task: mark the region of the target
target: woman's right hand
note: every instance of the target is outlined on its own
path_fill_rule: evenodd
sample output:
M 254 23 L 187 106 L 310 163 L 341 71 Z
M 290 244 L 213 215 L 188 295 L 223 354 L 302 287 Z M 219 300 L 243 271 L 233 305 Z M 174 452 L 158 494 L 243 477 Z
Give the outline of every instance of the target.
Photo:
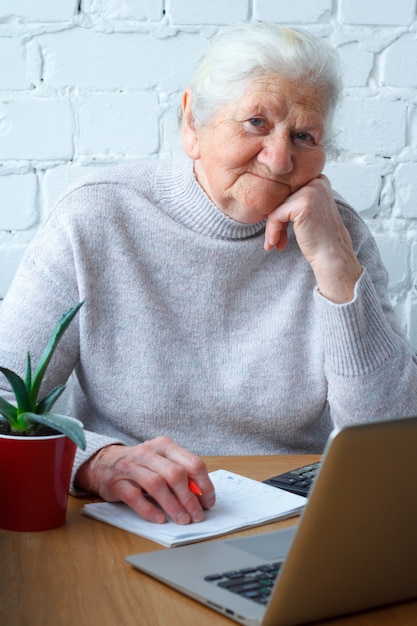
M 332 302 L 341 304 L 351 301 L 354 296 L 354 288 L 362 272 L 362 268 L 354 252 L 350 235 L 342 220 L 332 193 L 330 182 L 325 175 L 320 175 L 293 193 L 274 211 L 268 215 L 265 233 L 265 249 L 270 250 L 275 247 L 280 251 L 284 250 L 288 241 L 287 230 L 289 222 L 293 222 L 296 239 L 302 253 L 310 265 L 315 275 L 320 293 Z
M 111 445 L 102 449 L 78 469 L 75 484 L 83 489 L 97 494 L 105 500 L 111 502 L 123 501 L 143 518 L 156 523 L 165 523 L 167 515 L 178 524 L 185 524 L 202 521 L 204 517 L 204 510 L 212 507 L 215 502 L 215 494 L 213 485 L 208 475 L 207 468 L 202 460 L 167 437 L 160 437 L 134 446 Z M 196 495 L 189 489 L 189 480 L 193 481 L 203 493 L 200 497 Z M 155 506 L 152 499 L 162 508 Z

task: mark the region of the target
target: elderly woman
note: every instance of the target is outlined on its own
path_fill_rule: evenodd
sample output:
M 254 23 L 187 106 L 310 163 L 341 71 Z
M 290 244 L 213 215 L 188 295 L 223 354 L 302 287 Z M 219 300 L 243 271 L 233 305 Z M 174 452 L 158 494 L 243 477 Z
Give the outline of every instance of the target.
M 353 209 L 334 193 L 322 172 L 340 89 L 338 69 L 332 49 L 306 33 L 269 24 L 248 23 L 227 29 L 216 37 L 190 88 L 182 96 L 183 157 L 130 164 L 104 170 L 66 193 L 29 248 L 0 312 L 0 362 L 14 369 L 25 367 L 16 359 L 29 345 L 36 358 L 57 318 L 76 301 L 85 300 L 84 307 L 64 337 L 46 382 L 48 387 L 64 382 L 74 367 L 73 412 L 88 429 L 88 451 L 76 453 L 73 489 L 95 492 L 108 501 L 124 501 L 146 519 L 163 523 L 166 512 L 179 524 L 201 520 L 216 498 L 201 455 L 300 453 L 321 452 L 330 432 L 337 425 L 417 414 L 417 367 L 388 300 L 386 272 L 368 229 Z M 200 498 L 189 489 L 189 478 L 197 483 L 203 494 Z M 145 491 L 159 503 L 161 510 L 143 495 Z

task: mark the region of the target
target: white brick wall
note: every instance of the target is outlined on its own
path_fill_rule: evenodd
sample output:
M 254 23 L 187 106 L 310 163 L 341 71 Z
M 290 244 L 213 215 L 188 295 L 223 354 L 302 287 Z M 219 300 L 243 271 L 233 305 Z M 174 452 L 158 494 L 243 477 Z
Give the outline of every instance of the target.
M 417 0 L 209 0 L 0 0 L 0 300 L 4 297 L 24 249 L 66 186 L 89 170 L 108 163 L 151 156 L 167 156 L 181 148 L 176 128 L 176 113 L 182 89 L 187 85 L 196 63 L 219 26 L 242 20 L 270 20 L 307 28 L 317 35 L 328 38 L 338 49 L 344 68 L 345 97 L 336 119 L 339 152 L 325 168 L 334 185 L 360 212 L 374 233 L 390 275 L 390 293 L 400 321 L 417 350 Z

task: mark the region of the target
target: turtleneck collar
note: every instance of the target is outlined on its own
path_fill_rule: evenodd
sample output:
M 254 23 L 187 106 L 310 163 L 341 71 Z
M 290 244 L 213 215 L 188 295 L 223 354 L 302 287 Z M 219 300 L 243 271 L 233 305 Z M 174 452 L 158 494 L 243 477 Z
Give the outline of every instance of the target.
M 246 224 L 238 222 L 225 214 L 212 202 L 196 180 L 193 169 L 193 161 L 185 157 L 178 157 L 172 160 L 159 160 L 156 170 L 156 182 L 157 196 L 160 208 L 174 219 L 193 231 L 220 239 L 243 240 L 253 237 L 264 232 L 265 228 L 265 220 L 254 224 Z

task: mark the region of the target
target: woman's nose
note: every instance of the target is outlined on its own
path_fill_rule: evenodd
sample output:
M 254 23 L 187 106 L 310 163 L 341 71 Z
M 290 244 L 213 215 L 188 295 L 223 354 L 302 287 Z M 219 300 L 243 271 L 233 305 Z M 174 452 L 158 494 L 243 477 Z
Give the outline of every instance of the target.
M 267 167 L 273 175 L 281 175 L 290 173 L 293 168 L 293 162 L 292 147 L 290 139 L 281 135 L 277 137 L 270 137 L 258 154 L 258 161 Z

